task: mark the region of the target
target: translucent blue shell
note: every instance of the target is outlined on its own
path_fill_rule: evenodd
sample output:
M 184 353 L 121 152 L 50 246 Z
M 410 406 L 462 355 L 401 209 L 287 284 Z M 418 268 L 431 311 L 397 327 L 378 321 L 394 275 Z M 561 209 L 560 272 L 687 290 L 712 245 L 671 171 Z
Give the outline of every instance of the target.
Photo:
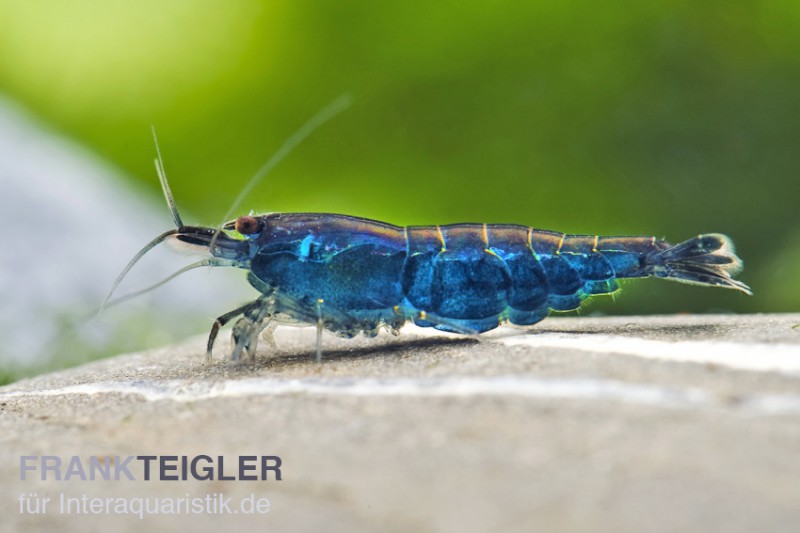
M 344 335 L 375 332 L 382 323 L 397 327 L 409 318 L 419 325 L 450 331 L 481 333 L 506 322 L 519 325 L 531 325 L 545 318 L 551 310 L 562 311 L 578 308 L 589 295 L 615 292 L 618 278 L 642 276 L 646 256 L 668 248 L 668 244 L 650 237 L 604 237 L 564 234 L 511 225 L 460 224 L 444 226 L 402 228 L 375 221 L 340 215 L 291 213 L 265 215 L 263 230 L 250 243 L 250 281 L 257 289 L 270 286 L 311 308 L 319 304 L 327 328 Z M 296 306 L 285 306 L 283 313 L 290 316 L 297 315 Z M 306 312 L 294 318 L 307 321 Z

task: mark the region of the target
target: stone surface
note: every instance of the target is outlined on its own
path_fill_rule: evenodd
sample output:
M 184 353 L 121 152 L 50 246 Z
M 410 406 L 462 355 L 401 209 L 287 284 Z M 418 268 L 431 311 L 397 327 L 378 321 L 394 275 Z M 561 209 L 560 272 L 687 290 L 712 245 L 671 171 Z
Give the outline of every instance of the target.
M 86 531 L 190 528 L 201 531 L 256 527 L 276 531 L 534 531 L 796 531 L 800 514 L 800 314 L 791 315 L 551 318 L 529 331 L 502 330 L 472 339 L 412 328 L 397 337 L 344 340 L 325 335 L 325 364 L 314 364 L 314 330 L 278 329 L 278 347 L 261 346 L 255 362 L 232 366 L 222 356 L 224 341 L 210 366 L 204 363 L 204 338 L 145 353 L 121 356 L 0 388 L 0 423 L 3 529 Z M 89 456 L 198 455 L 223 456 L 230 466 L 242 455 L 276 455 L 282 458 L 282 481 L 58 481 L 20 480 L 20 456 Z M 59 498 L 200 498 L 219 493 L 236 503 L 250 495 L 270 500 L 267 514 L 149 514 L 143 517 L 103 512 L 77 515 L 59 513 Z M 51 497 L 46 514 L 20 513 L 20 493 Z

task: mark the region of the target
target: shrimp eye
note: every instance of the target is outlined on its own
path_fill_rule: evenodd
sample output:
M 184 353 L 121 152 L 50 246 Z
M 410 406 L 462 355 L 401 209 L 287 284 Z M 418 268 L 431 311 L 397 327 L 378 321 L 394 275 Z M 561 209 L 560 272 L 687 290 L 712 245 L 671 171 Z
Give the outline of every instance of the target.
M 236 219 L 235 224 L 235 230 L 242 235 L 253 235 L 259 233 L 263 226 L 257 218 L 250 216 L 243 216 Z

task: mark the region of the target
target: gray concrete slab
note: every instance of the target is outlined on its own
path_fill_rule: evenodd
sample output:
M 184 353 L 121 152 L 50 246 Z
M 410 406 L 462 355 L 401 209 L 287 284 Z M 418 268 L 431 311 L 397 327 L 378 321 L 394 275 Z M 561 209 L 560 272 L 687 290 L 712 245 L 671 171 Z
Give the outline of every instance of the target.
M 83 531 L 100 530 L 262 528 L 274 531 L 797 531 L 800 509 L 800 314 L 791 315 L 551 318 L 527 332 L 501 330 L 477 340 L 412 328 L 398 337 L 344 340 L 325 336 L 326 362 L 314 364 L 314 330 L 283 328 L 277 334 L 278 348 L 263 346 L 254 362 L 231 367 L 219 353 L 209 366 L 203 361 L 204 338 L 148 352 L 122 356 L 0 387 L 0 474 L 3 480 L 1 525 L 6 529 Z M 201 454 L 224 457 L 230 464 L 243 455 L 276 455 L 282 458 L 282 481 L 60 481 L 20 480 L 20 456 L 88 457 Z M 132 505 L 138 500 L 201 498 L 221 493 L 235 504 L 251 496 L 270 500 L 268 514 L 177 514 L 61 513 L 59 498 L 110 498 Z M 46 513 L 19 512 L 21 493 L 52 498 Z

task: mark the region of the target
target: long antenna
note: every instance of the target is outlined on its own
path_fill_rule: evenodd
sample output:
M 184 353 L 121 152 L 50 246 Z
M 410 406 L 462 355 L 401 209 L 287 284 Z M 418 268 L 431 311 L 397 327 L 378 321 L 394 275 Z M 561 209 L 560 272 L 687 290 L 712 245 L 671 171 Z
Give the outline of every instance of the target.
M 180 229 L 184 227 L 169 186 L 164 168 L 163 161 L 158 142 L 156 133 L 155 126 L 151 124 L 151 128 L 157 153 L 157 157 L 154 161 L 158 177 L 171 214 L 176 227 Z
M 267 175 L 299 144 L 319 127 L 350 106 L 352 102 L 351 94 L 347 93 L 339 97 L 322 109 L 298 129 L 294 134 L 290 136 L 271 158 L 258 170 L 243 188 L 221 221 L 215 234 L 209 244 L 209 251 L 213 250 L 222 227 L 257 183 Z
M 178 233 L 180 228 L 166 231 L 155 238 L 142 248 L 129 262 L 118 276 L 113 284 L 111 289 L 103 301 L 97 312 L 98 318 L 106 307 L 111 297 L 118 286 L 138 261 L 152 249 L 170 236 Z
M 198 261 L 180 269 L 157 283 L 148 287 L 125 295 L 109 302 L 110 295 L 103 304 L 103 309 L 106 309 L 154 290 L 164 285 L 173 279 L 184 273 L 194 269 L 206 266 L 216 267 L 227 266 L 235 266 L 236 262 L 220 258 L 208 258 Z

